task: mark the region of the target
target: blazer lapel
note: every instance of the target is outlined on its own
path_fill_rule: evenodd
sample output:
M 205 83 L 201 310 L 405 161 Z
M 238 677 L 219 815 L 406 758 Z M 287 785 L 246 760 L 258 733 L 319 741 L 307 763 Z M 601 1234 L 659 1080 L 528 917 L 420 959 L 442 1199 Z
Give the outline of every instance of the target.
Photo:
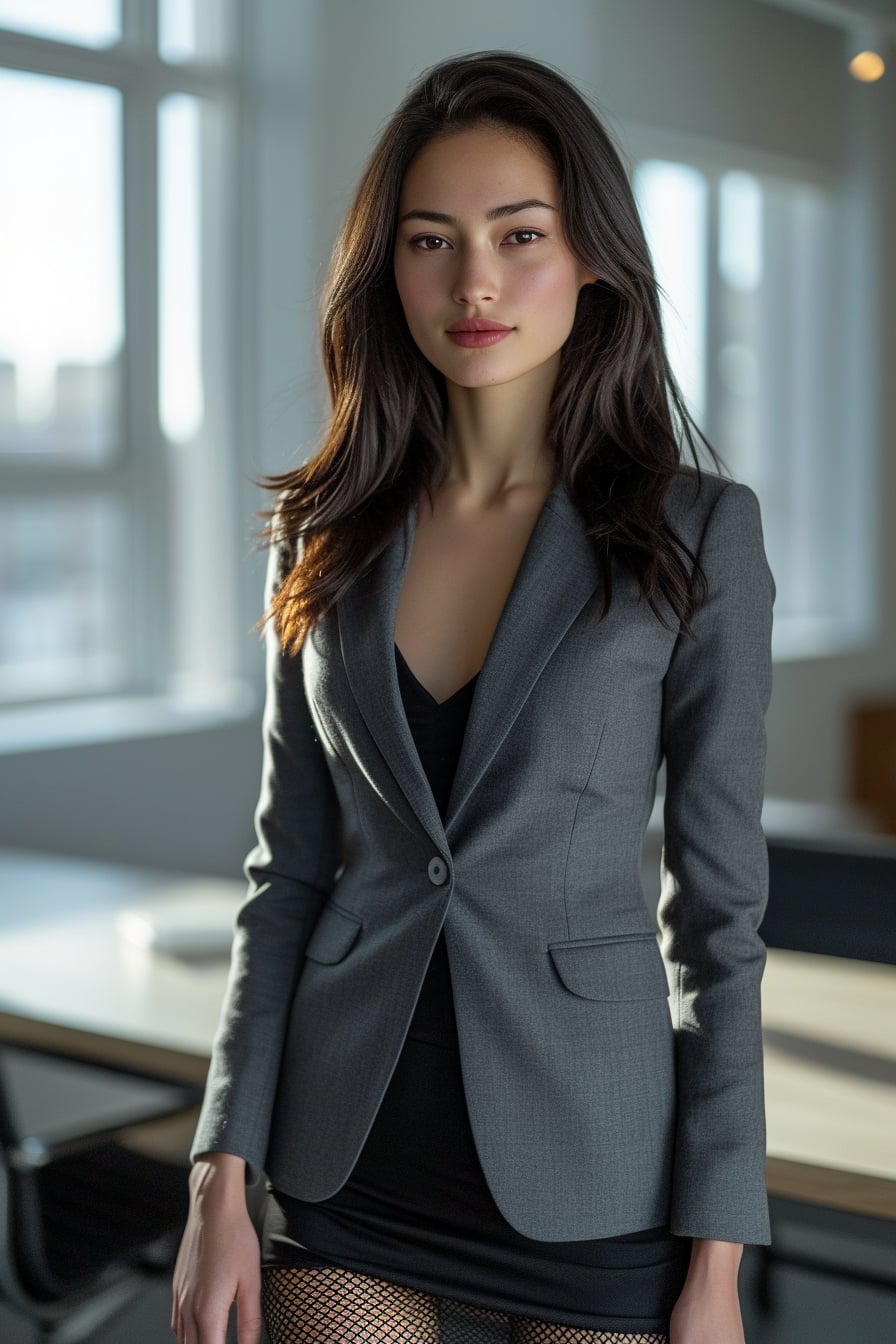
M 578 613 L 594 592 L 601 578 L 579 513 L 559 479 L 540 513 L 500 617 L 475 688 L 462 747 L 446 812 L 446 833 L 450 831 L 521 710 L 539 675 Z
M 346 675 L 359 710 L 391 775 L 374 781 L 392 807 L 413 830 L 422 824 L 439 850 L 448 847 L 443 825 L 408 723 L 400 693 L 394 651 L 395 620 L 402 581 L 408 563 L 416 518 L 415 506 L 367 574 L 361 577 L 336 604 L 342 654 Z M 398 785 L 397 794 L 391 779 Z
M 417 519 L 417 505 L 409 511 L 402 526 L 367 575 L 340 600 L 340 642 L 347 676 L 359 709 L 410 810 L 438 847 L 446 847 L 457 819 L 516 718 L 541 671 L 579 612 L 600 584 L 600 574 L 580 515 L 559 478 L 542 507 L 503 609 L 475 687 L 465 733 L 443 825 L 406 718 L 395 665 L 394 636 L 398 600 L 411 552 Z

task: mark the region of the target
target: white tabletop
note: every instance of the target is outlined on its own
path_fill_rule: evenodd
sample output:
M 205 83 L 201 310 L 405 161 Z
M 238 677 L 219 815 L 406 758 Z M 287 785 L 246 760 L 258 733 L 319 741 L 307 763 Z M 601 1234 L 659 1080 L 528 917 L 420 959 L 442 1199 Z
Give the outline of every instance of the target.
M 135 945 L 118 928 L 121 914 L 156 909 L 162 914 L 195 901 L 207 908 L 214 902 L 232 918 L 246 893 L 245 881 L 188 877 L 64 858 L 6 851 L 0 855 L 0 1040 L 62 1049 L 75 1057 L 113 1062 L 177 1079 L 203 1081 L 227 979 L 228 956 L 178 956 Z

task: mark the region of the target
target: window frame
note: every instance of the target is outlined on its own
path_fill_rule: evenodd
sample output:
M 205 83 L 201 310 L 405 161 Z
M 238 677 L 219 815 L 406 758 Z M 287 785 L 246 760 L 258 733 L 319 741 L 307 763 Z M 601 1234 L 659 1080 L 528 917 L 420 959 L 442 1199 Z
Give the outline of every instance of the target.
M 121 352 L 121 437 L 107 461 L 82 463 L 0 457 L 0 491 L 10 498 L 109 494 L 120 502 L 131 565 L 117 597 L 126 621 L 119 635 L 130 666 L 124 685 L 108 690 L 78 689 L 48 697 L 5 701 L 0 707 L 0 720 L 15 740 L 28 724 L 42 738 L 44 725 L 56 722 L 63 738 L 69 712 L 82 711 L 84 721 L 99 725 L 107 705 L 111 722 L 121 725 L 133 710 L 134 731 L 207 720 L 211 709 L 225 719 L 245 715 L 258 697 L 246 681 L 250 664 L 242 635 L 244 609 L 238 541 L 246 530 L 238 477 L 242 463 L 237 446 L 242 413 L 241 344 L 245 298 L 240 267 L 247 261 L 240 187 L 246 171 L 245 144 L 246 97 L 238 61 L 165 61 L 159 53 L 159 0 L 122 0 L 122 36 L 118 44 L 97 48 L 0 27 L 0 68 L 117 89 L 121 97 L 121 191 L 124 340 Z M 214 441 L 215 476 L 186 542 L 197 559 L 194 590 L 215 582 L 228 597 L 200 633 L 207 638 L 213 619 L 216 641 L 198 697 L 173 677 L 177 640 L 172 595 L 178 577 L 171 572 L 172 514 L 168 476 L 170 451 L 160 426 L 159 108 L 172 93 L 210 100 L 227 120 L 227 179 L 222 186 L 228 206 L 224 243 L 235 280 L 231 294 L 210 293 L 205 281 L 200 288 L 204 331 L 215 335 L 202 343 L 209 426 L 203 436 Z M 201 163 L 201 177 L 218 170 L 218 158 Z M 230 539 L 210 554 L 208 537 Z
M 776 608 L 772 650 L 776 661 L 794 661 L 843 655 L 872 646 L 880 628 L 879 580 L 875 566 L 879 521 L 873 504 L 880 486 L 879 448 L 868 415 L 869 375 L 851 338 L 868 297 L 858 220 L 863 208 L 859 185 L 829 166 L 767 153 L 750 147 L 629 122 L 619 137 L 625 163 L 632 176 L 640 163 L 651 159 L 681 163 L 704 173 L 710 185 L 707 227 L 705 368 L 706 414 L 700 427 L 734 472 L 754 489 L 772 519 L 771 486 L 734 467 L 719 430 L 719 378 L 712 355 L 718 344 L 721 285 L 717 263 L 719 233 L 718 182 L 727 172 L 736 171 L 821 189 L 832 205 L 832 283 L 837 285 L 824 363 L 834 363 L 843 375 L 832 411 L 834 428 L 821 447 L 815 466 L 820 496 L 815 514 L 801 521 L 813 534 L 813 547 L 821 547 L 829 518 L 837 517 L 839 537 L 845 539 L 829 616 L 818 618 L 785 614 Z M 859 426 L 864 432 L 853 434 L 851 426 Z

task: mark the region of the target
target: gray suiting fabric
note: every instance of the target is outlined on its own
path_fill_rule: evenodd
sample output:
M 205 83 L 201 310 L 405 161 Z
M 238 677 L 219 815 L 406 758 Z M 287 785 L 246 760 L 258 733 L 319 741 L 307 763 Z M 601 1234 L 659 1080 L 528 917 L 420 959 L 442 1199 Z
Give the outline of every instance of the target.
M 771 1241 L 764 1176 L 765 1146 L 760 990 L 766 950 L 757 932 L 767 900 L 767 853 L 761 823 L 775 584 L 765 556 L 758 500 L 746 485 L 682 471 L 668 499 L 669 518 L 707 572 L 711 592 L 689 635 L 663 626 L 622 568 L 614 576 L 613 606 L 598 626 L 604 587 L 579 514 L 559 479 L 543 505 L 480 674 L 443 824 L 402 711 L 393 657 L 394 615 L 417 519 L 414 509 L 372 567 L 316 626 L 297 659 L 287 656 L 269 632 L 264 772 L 257 816 L 258 843 L 246 861 L 249 895 L 238 917 L 230 981 L 193 1151 L 235 1151 L 295 1198 L 323 1200 L 344 1183 L 363 1145 L 397 1059 L 433 946 L 443 927 L 455 977 L 455 1007 L 471 1124 L 488 1185 L 507 1220 L 525 1236 L 549 1241 L 601 1237 L 668 1222 L 675 1235 L 767 1244 Z M 640 883 L 641 846 L 662 759 L 666 758 L 665 827 L 658 943 Z M 292 558 L 286 547 L 271 550 L 269 596 Z

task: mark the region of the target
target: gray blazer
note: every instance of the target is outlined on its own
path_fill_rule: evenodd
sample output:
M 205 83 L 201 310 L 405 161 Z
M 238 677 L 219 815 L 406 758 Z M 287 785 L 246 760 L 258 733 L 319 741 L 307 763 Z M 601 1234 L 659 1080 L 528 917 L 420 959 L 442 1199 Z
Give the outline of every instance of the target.
M 674 1235 L 767 1244 L 771 1241 L 764 1174 L 765 1132 L 760 996 L 766 949 L 757 931 L 767 902 L 767 850 L 761 825 L 775 584 L 765 557 L 758 500 L 749 487 L 706 472 L 699 493 L 694 473 L 683 468 L 669 494 L 668 517 L 705 567 L 711 591 L 689 637 L 659 623 L 628 571 L 617 566 L 611 610 L 597 625 L 604 587 L 579 514 L 560 480 L 542 507 L 477 682 L 444 826 L 418 756 L 400 698 L 394 655 L 395 613 L 416 524 L 414 509 L 372 567 L 315 626 L 299 657 L 285 656 L 269 626 L 262 790 L 256 815 L 258 842 L 245 861 L 250 890 L 237 918 L 230 979 L 192 1155 L 216 1149 L 242 1155 L 285 1193 L 323 1201 L 344 1184 L 368 1134 L 403 1043 L 433 946 L 443 926 L 451 967 L 465 1091 L 479 1158 L 495 1202 L 519 1233 L 546 1241 L 607 1237 L 668 1222 Z M 641 887 L 642 841 L 665 757 L 665 838 L 657 928 Z M 286 546 L 270 552 L 267 599 L 291 562 Z

